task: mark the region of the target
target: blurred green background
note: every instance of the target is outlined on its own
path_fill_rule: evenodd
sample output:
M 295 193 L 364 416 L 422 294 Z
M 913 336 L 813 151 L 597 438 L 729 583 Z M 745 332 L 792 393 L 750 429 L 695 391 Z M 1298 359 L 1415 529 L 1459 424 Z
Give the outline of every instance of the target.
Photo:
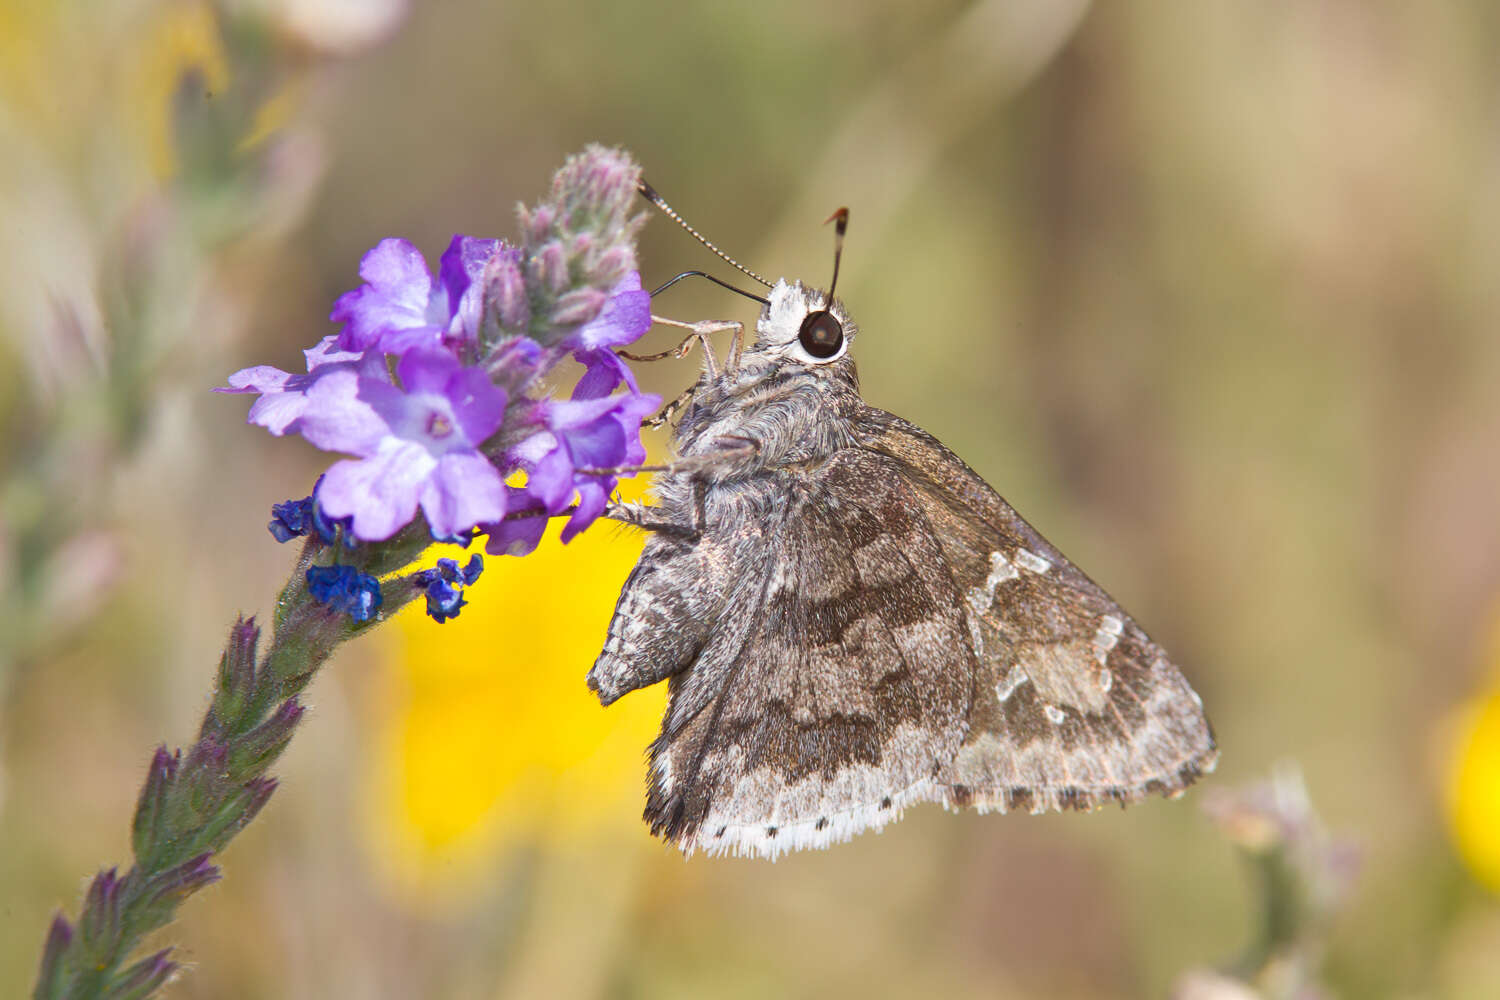
M 5 0 L 0 28 L 0 996 L 27 991 L 50 914 L 75 908 L 88 875 L 127 858 L 129 813 L 153 745 L 191 739 L 233 613 L 265 613 L 293 558 L 262 530 L 270 503 L 306 493 L 325 457 L 243 425 L 245 402 L 206 391 L 246 364 L 295 367 L 377 239 L 405 235 L 435 258 L 453 232 L 511 236 L 514 203 L 537 197 L 564 156 L 595 140 L 632 149 L 655 186 L 699 229 L 761 272 L 827 282 L 832 208 L 852 209 L 841 293 L 864 331 L 857 348 L 866 397 L 942 437 L 1170 648 L 1204 698 L 1224 752 L 1219 771 L 1182 799 L 1089 816 L 983 817 L 919 808 L 881 835 L 775 863 L 681 858 L 648 838 L 638 820 L 659 692 L 601 711 L 581 683 L 639 541 L 603 527 L 570 548 L 492 564 L 458 622 L 404 621 L 341 653 L 317 683 L 270 807 L 224 856 L 225 882 L 192 900 L 167 934 L 192 966 L 170 997 L 1161 997 L 1191 970 L 1229 963 L 1256 938 L 1261 902 L 1237 846 L 1256 839 L 1198 808 L 1286 762 L 1301 768 L 1314 809 L 1360 867 L 1298 958 L 1330 997 L 1500 997 L 1500 133 L 1500 11 L 1490 3 L 890 2 L 627 4 L 260 0 L 224 3 Z M 642 237 L 647 284 L 714 261 L 664 218 Z M 753 318 L 740 300 L 710 288 L 679 288 L 657 302 L 673 318 Z M 671 396 L 694 376 L 691 361 L 647 371 L 647 387 Z

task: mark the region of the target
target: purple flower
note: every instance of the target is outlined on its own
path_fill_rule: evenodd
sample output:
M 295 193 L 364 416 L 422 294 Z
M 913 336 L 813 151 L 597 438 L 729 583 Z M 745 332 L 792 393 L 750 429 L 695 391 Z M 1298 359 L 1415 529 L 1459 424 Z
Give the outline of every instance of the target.
M 405 239 L 384 239 L 361 260 L 360 273 L 366 284 L 338 298 L 329 319 L 346 325 L 338 341 L 345 350 L 362 352 L 376 347 L 384 353 L 401 354 L 412 348 L 436 349 L 475 341 L 482 312 L 483 283 L 479 281 L 486 265 L 501 249 L 500 240 L 474 238 L 456 234 L 441 258 L 437 277 L 431 275 L 419 250 Z
M 639 273 L 631 270 L 615 285 L 598 314 L 563 340 L 560 345 L 573 352 L 573 357 L 587 367 L 573 393 L 574 400 L 605 397 L 623 382 L 633 394 L 640 392 L 634 376 L 623 360 L 616 355 L 614 348 L 631 344 L 651 327 L 650 294 L 642 289 Z
M 624 394 L 600 398 L 537 402 L 531 418 L 544 428 L 507 452 L 508 461 L 526 470 L 528 478 L 523 489 L 530 501 L 520 509 L 540 509 L 555 515 L 566 509 L 576 494 L 578 502 L 560 536 L 565 544 L 599 517 L 618 478 L 606 470 L 642 464 L 646 455 L 639 436 L 641 419 L 659 406 L 660 398 L 653 395 Z M 523 518 L 505 525 L 485 525 L 491 536 L 486 549 L 493 554 L 524 554 L 532 550 L 544 529 L 544 518 Z
M 362 573 L 350 565 L 313 566 L 306 571 L 306 580 L 309 594 L 317 601 L 327 604 L 335 610 L 349 614 L 357 623 L 370 620 L 383 602 L 379 581 L 373 576 Z
M 316 493 L 317 503 L 330 518 L 351 517 L 353 534 L 362 541 L 383 541 L 411 521 L 419 505 L 435 536 L 450 537 L 504 515 L 504 496 L 502 475 L 478 449 L 495 431 L 503 418 L 508 396 L 476 368 L 465 368 L 449 354 L 412 350 L 396 366 L 401 386 L 342 370 L 318 379 L 305 391 L 307 401 L 296 428 L 318 448 L 352 454 L 359 458 L 337 462 L 326 473 Z

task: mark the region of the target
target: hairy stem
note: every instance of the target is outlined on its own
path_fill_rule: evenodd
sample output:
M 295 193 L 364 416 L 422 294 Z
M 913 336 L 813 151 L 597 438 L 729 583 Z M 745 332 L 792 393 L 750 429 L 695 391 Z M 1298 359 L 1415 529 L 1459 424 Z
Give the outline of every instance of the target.
M 212 697 L 194 743 L 184 751 L 158 746 L 140 793 L 132 825 L 133 863 L 122 877 L 116 867 L 101 871 L 91 882 L 76 923 L 57 913 L 48 935 L 33 996 L 38 1000 L 61 1000 L 146 998 L 171 980 L 179 968 L 166 948 L 132 964 L 125 964 L 147 935 L 169 923 L 186 897 L 220 879 L 221 871 L 211 860 L 260 812 L 278 783 L 266 774 L 288 746 L 304 712 L 297 698 L 339 644 L 389 618 L 418 593 L 406 579 L 389 581 L 380 613 L 361 624 L 310 597 L 306 573 L 329 548 L 314 537 L 305 544 L 291 576 L 277 600 L 271 641 L 260 655 L 260 629 L 253 618 L 236 620 L 216 672 Z M 362 566 L 388 572 L 412 562 L 432 540 L 421 522 L 387 542 L 361 550 L 356 560 Z

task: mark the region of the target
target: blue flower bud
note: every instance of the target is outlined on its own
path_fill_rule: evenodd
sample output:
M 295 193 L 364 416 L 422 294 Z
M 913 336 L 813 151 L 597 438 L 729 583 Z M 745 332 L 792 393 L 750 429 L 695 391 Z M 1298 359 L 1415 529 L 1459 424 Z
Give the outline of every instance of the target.
M 348 613 L 355 622 L 364 622 L 373 618 L 383 600 L 378 579 L 347 565 L 310 567 L 306 573 L 308 592 L 317 601 L 327 604 L 335 610 Z

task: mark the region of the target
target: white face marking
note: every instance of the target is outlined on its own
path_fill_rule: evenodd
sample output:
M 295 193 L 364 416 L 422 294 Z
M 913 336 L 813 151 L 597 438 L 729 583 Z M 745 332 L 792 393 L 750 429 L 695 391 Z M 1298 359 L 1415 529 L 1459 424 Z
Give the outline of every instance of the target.
M 982 586 L 970 588 L 967 595 L 970 606 L 977 614 L 983 614 L 992 606 L 996 590 L 1001 583 L 1019 576 L 1019 570 L 999 551 L 990 553 L 991 571 Z
M 833 315 L 846 327 L 843 342 L 836 353 L 826 358 L 813 357 L 800 343 L 801 324 L 810 313 L 826 308 L 826 300 L 821 292 L 803 286 L 799 283 L 790 284 L 781 278 L 768 294 L 769 306 L 756 327 L 758 343 L 788 359 L 810 366 L 824 365 L 837 361 L 847 353 L 850 341 L 848 334 L 848 319 L 835 309 Z
M 1104 615 L 1092 641 L 1095 658 L 1101 666 L 1105 665 L 1109 652 L 1114 648 L 1123 632 L 1123 620 L 1113 615 Z
M 1060 725 L 1065 721 L 1066 717 L 1065 713 L 1055 706 L 1048 704 L 1044 706 L 1044 713 L 1050 722 L 1056 725 Z
M 1016 563 L 1026 570 L 1038 574 L 1044 574 L 1052 568 L 1052 563 L 1044 557 L 1025 549 L 1018 549 L 1015 558 Z
M 1023 668 L 1016 665 L 1009 670 L 1004 680 L 996 686 L 996 692 L 998 699 L 1002 702 L 1006 701 L 1020 685 L 1030 679 Z

